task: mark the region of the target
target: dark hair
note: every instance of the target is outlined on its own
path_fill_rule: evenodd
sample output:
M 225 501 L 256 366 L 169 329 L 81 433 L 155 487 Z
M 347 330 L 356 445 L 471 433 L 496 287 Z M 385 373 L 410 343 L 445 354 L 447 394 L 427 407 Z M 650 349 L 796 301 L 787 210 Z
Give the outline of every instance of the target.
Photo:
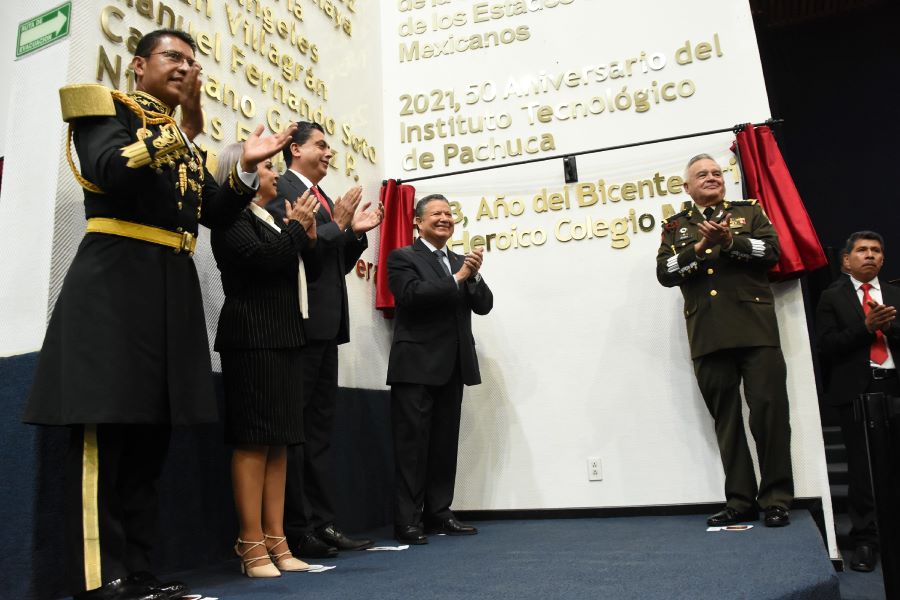
M 861 239 L 878 241 L 883 252 L 884 250 L 884 241 L 882 236 L 876 232 L 868 230 L 863 230 L 852 233 L 847 240 L 845 245 L 841 252 L 842 255 L 849 255 L 852 251 L 857 241 Z
M 169 36 L 179 39 L 189 45 L 193 52 L 197 52 L 197 46 L 192 36 L 183 31 L 174 29 L 165 28 L 153 31 L 144 35 L 139 41 L 134 53 L 135 56 L 148 57 L 158 43 L 161 38 Z
M 441 194 L 431 194 L 422 198 L 416 203 L 415 210 L 415 217 L 422 218 L 424 215 L 425 208 L 427 204 L 434 200 L 440 200 L 446 202 L 448 202 L 445 196 Z
M 301 147 L 309 138 L 313 130 L 317 130 L 325 134 L 323 127 L 319 124 L 315 122 L 303 121 L 297 121 L 297 127 L 292 136 L 291 141 L 281 150 L 287 167 L 290 168 L 293 156 L 290 147 L 294 143 Z

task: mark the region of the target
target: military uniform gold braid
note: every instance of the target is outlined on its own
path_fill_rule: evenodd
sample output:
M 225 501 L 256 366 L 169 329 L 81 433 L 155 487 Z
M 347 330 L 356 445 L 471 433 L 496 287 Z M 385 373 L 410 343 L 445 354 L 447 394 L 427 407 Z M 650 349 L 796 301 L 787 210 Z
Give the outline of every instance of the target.
M 153 111 L 148 111 L 144 109 L 135 101 L 126 94 L 117 90 L 111 90 L 111 95 L 142 119 L 142 130 L 147 131 L 147 124 L 156 125 L 167 123 L 176 124 L 175 120 L 171 116 Z M 71 170 L 75 178 L 82 187 L 89 191 L 100 194 L 105 194 L 103 190 L 83 177 L 78 170 L 73 160 L 71 150 L 73 138 L 73 133 L 72 124 L 69 122 L 66 150 L 66 157 Z

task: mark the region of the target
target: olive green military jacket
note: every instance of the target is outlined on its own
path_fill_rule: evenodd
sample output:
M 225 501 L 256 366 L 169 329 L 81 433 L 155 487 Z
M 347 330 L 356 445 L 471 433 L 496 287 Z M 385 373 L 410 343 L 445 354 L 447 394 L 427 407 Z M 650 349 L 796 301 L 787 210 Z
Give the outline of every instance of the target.
M 730 224 L 733 240 L 732 246 L 727 250 L 717 246 L 698 256 L 693 245 L 702 238 L 697 226 L 706 219 L 696 205 L 663 221 L 661 243 L 657 256 L 657 278 L 662 285 L 668 287 L 680 286 L 684 300 L 684 314 L 692 359 L 717 351 L 730 348 L 780 345 L 772 292 L 767 276 L 768 271 L 779 261 L 780 248 L 776 231 L 756 200 L 724 202 L 715 207 L 715 216 L 723 211 L 732 213 Z

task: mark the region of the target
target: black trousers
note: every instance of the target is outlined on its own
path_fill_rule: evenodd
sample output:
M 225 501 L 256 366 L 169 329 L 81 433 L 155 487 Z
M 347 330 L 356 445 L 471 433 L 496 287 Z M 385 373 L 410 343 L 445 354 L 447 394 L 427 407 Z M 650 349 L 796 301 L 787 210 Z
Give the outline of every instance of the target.
M 338 350 L 336 341 L 319 341 L 313 340 L 301 349 L 304 397 L 303 422 L 305 444 L 288 447 L 288 459 L 285 504 L 285 532 L 291 544 L 295 544 L 300 536 L 333 524 L 334 519 L 333 482 L 334 463 L 331 448 L 338 380 Z
M 862 422 L 853 422 L 852 402 L 838 407 L 840 422 L 848 459 L 848 511 L 851 522 L 851 538 L 856 545 L 866 543 L 877 547 L 878 541 L 872 486 Z M 883 393 L 890 396 L 900 396 L 900 379 L 895 377 L 890 379 L 870 380 L 864 393 Z M 900 432 L 891 424 L 891 442 L 893 447 L 900 447 Z
M 441 385 L 432 386 L 416 384 L 394 383 L 391 387 L 391 414 L 394 446 L 395 478 L 394 521 L 396 526 L 421 525 L 425 522 L 453 517 L 450 507 L 453 499 L 456 473 L 463 385 L 457 364 L 449 381 Z
M 90 590 L 133 573 L 150 570 L 150 552 L 156 539 L 158 505 L 158 483 L 170 441 L 170 425 L 101 424 L 73 426 L 66 458 L 66 548 L 68 585 L 72 593 Z
M 786 367 L 780 347 L 749 347 L 723 350 L 693 359 L 698 384 L 705 402 L 714 420 L 717 440 L 725 475 L 725 492 L 727 505 L 742 512 L 749 510 L 757 503 L 763 508 L 775 506 L 789 508 L 793 500 L 794 492 L 791 456 L 789 410 L 786 386 Z M 742 381 L 749 410 L 749 425 L 756 444 L 761 480 L 758 487 L 744 428 L 740 387 Z

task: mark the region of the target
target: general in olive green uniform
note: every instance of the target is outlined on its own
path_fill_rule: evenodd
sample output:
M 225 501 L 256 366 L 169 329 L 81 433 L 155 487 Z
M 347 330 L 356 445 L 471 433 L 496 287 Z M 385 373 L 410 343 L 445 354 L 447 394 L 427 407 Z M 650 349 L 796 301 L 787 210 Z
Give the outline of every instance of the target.
M 694 245 L 703 237 L 697 227 L 707 219 L 697 205 L 663 221 L 662 241 L 657 256 L 657 279 L 666 287 L 680 286 L 684 299 L 684 315 L 694 369 L 703 398 L 715 422 L 716 436 L 725 473 L 726 510 L 710 518 L 711 525 L 758 519 L 755 502 L 767 512 L 767 525 L 788 524 L 784 522 L 769 522 L 770 507 L 781 507 L 786 515 L 793 498 L 789 416 L 785 364 L 781 350 L 772 293 L 766 274 L 778 261 L 780 250 L 775 229 L 755 200 L 734 202 L 722 201 L 712 207 L 711 220 L 730 212 L 731 244 L 722 244 L 696 252 Z M 742 381 L 750 413 L 750 428 L 756 442 L 762 480 L 758 488 L 744 430 L 739 387 Z

